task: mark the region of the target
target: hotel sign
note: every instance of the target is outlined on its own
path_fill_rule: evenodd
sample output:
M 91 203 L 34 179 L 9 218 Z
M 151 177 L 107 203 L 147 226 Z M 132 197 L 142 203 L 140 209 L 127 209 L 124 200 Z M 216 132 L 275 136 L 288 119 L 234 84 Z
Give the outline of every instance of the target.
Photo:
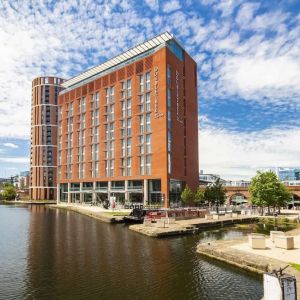
M 156 119 L 164 116 L 164 114 L 159 112 L 158 101 L 158 69 L 157 65 L 154 69 L 154 113 L 154 118 Z
M 183 123 L 183 119 L 182 115 L 183 106 L 180 100 L 179 93 L 179 73 L 176 69 L 175 83 L 176 91 L 176 113 L 177 121 L 181 123 Z

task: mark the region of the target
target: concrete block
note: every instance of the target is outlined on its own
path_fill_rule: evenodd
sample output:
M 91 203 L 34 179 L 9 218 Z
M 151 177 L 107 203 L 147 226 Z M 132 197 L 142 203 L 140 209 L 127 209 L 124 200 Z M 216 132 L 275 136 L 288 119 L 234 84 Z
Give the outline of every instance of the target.
M 252 249 L 265 249 L 266 247 L 265 237 L 263 235 L 255 234 L 251 234 L 249 235 L 248 236 L 249 244 Z
M 215 214 L 216 215 L 212 215 L 212 219 L 215 220 L 219 220 L 220 219 L 219 215 Z
M 278 236 L 283 236 L 285 235 L 283 231 L 270 231 L 270 238 L 273 243 L 275 241 L 275 237 Z
M 290 236 L 275 236 L 275 247 L 279 248 L 288 249 L 286 250 L 293 249 L 294 249 L 294 237 Z
M 205 215 L 205 219 L 208 220 L 210 220 L 214 217 L 211 215 Z
M 225 217 L 226 217 L 229 218 L 227 217 L 232 218 L 232 213 L 225 213 Z
M 154 225 L 153 224 L 151 220 L 152 219 L 146 219 L 145 217 L 144 222 L 144 226 L 150 227 Z
M 156 223 L 156 227 L 160 228 L 164 228 L 167 227 L 165 221 L 160 219 L 157 219 Z
M 232 213 L 232 217 L 235 218 L 239 217 L 238 216 L 238 213 Z

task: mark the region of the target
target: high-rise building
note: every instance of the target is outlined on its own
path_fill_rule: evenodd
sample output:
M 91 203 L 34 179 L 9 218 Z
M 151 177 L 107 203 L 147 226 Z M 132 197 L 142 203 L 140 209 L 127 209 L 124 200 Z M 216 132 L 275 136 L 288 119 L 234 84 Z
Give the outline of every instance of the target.
M 179 201 L 181 192 L 186 184 L 194 190 L 198 185 L 198 114 L 197 91 L 197 66 L 195 62 L 172 35 L 166 32 L 135 47 L 111 59 L 106 62 L 62 83 L 63 89 L 58 96 L 58 191 L 58 202 L 73 202 L 88 203 L 94 201 L 113 201 L 121 203 L 141 203 L 167 207 Z
M 56 191 L 57 185 L 56 181 L 57 173 L 57 104 L 58 93 L 62 90 L 61 84 L 63 79 L 55 77 L 39 77 L 33 80 L 32 85 L 31 123 L 31 143 L 30 166 L 30 188 L 29 195 L 31 200 L 49 200 L 56 199 Z

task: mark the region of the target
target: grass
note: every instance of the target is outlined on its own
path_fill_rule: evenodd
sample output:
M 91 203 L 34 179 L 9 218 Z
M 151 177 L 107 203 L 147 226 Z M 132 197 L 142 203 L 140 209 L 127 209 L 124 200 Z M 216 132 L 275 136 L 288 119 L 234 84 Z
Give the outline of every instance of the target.
M 292 263 L 291 262 L 288 264 L 296 270 L 300 272 L 300 264 Z

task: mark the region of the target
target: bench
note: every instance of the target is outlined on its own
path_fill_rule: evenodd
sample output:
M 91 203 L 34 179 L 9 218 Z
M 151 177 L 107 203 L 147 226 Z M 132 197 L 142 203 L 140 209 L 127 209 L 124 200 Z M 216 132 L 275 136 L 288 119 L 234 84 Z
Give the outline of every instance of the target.
M 252 249 L 265 249 L 266 247 L 265 237 L 264 235 L 256 234 L 251 234 L 247 236 L 249 237 L 248 238 L 249 244 Z
M 287 250 L 294 249 L 294 237 L 290 236 L 281 236 L 277 235 L 279 236 L 275 236 L 275 247 L 278 248 L 282 248 Z

